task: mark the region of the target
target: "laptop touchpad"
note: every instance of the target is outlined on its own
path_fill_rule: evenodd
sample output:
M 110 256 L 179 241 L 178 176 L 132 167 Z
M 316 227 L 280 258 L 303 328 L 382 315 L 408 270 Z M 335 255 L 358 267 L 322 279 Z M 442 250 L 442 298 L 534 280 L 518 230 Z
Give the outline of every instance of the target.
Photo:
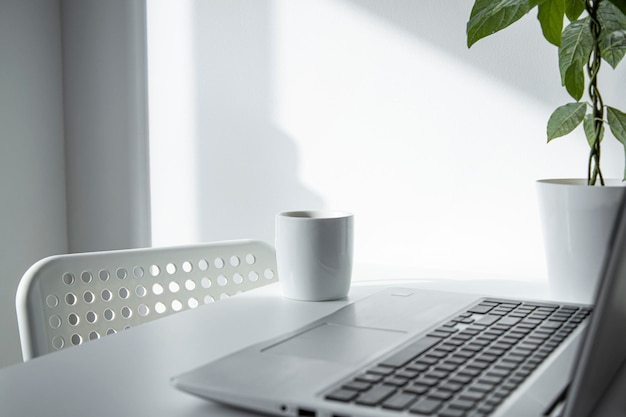
M 406 332 L 399 331 L 350 326 L 334 323 L 324 323 L 318 326 L 284 340 L 263 350 L 266 353 L 300 357 L 344 363 L 358 363 L 373 355 L 378 355 L 393 346 L 406 337 Z

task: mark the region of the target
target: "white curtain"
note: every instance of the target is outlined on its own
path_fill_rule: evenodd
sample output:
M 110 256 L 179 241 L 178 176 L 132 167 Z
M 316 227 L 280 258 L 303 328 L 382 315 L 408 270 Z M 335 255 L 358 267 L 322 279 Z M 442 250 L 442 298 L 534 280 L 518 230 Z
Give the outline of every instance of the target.
M 147 124 L 145 0 L 0 0 L 0 166 L 0 231 L 0 368 L 21 361 L 15 311 L 15 295 L 18 283 L 25 270 L 38 259 L 54 254 L 146 246 L 150 245 L 150 222 Z

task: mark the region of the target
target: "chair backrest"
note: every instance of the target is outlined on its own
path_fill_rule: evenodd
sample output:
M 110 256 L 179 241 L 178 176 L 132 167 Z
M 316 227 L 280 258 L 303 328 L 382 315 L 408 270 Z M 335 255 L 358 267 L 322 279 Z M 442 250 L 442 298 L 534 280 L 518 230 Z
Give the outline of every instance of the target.
M 247 240 L 210 243 L 188 246 L 121 250 L 53 256 L 40 260 L 28 269 L 19 283 L 16 299 L 18 324 L 24 360 L 67 347 L 81 344 L 163 316 L 218 300 L 277 280 L 275 250 L 264 242 Z

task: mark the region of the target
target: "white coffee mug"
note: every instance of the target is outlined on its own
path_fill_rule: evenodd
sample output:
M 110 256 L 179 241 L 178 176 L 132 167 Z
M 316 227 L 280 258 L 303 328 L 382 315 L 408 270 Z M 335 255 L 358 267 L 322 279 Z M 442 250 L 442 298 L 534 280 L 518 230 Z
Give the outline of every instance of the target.
M 351 280 L 353 257 L 353 214 L 341 211 L 319 210 L 321 211 L 293 211 L 276 214 L 276 251 L 278 276 L 284 295 L 289 298 L 310 301 L 320 301 L 340 299 L 346 297 L 349 291 Z

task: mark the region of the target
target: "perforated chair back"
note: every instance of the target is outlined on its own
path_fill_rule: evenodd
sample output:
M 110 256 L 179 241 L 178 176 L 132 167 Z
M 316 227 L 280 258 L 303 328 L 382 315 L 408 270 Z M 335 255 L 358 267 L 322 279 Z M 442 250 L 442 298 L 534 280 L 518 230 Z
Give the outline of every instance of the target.
M 18 323 L 23 356 L 25 360 L 67 347 L 77 345 L 177 312 L 222 299 L 253 288 L 277 281 L 275 250 L 264 242 L 247 240 L 209 243 L 190 246 L 122 250 L 53 256 L 41 260 L 29 268 L 19 283 L 16 300 Z

